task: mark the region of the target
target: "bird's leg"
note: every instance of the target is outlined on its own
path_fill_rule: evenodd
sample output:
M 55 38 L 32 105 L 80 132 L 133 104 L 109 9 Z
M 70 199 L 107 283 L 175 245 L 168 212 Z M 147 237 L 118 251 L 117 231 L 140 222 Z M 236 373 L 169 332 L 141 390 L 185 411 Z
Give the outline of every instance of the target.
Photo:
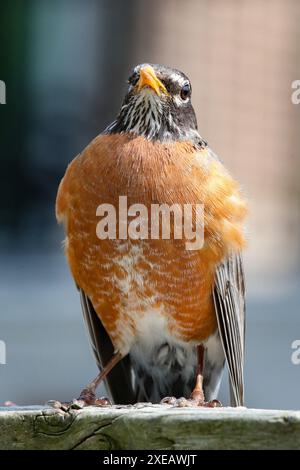
M 203 376 L 205 357 L 205 350 L 203 346 L 204 345 L 198 345 L 197 348 L 197 363 L 196 382 L 195 386 L 191 394 L 191 395 L 190 399 L 197 402 L 198 403 L 204 403 L 205 401 L 203 387 Z
M 196 382 L 195 386 L 193 390 L 189 401 L 193 404 L 198 406 L 209 407 L 218 407 L 222 404 L 217 400 L 213 400 L 206 402 L 203 389 L 203 376 L 205 361 L 205 349 L 203 345 L 197 345 L 197 369 Z
M 206 403 L 203 388 L 203 376 L 205 360 L 205 349 L 203 345 L 197 345 L 197 362 L 196 383 L 194 388 L 189 399 L 184 398 L 184 397 L 177 399 L 173 397 L 168 397 L 162 400 L 162 403 L 167 403 L 172 404 L 179 407 L 198 406 L 203 407 L 218 407 L 223 405 L 217 400 L 213 400 Z
M 101 381 L 105 379 L 108 374 L 114 367 L 123 357 L 119 352 L 114 354 L 110 361 L 108 363 L 92 381 L 82 390 L 78 399 L 79 401 L 83 401 L 85 405 L 94 405 L 109 404 L 109 400 L 106 398 L 96 399 L 95 393 L 97 388 Z
M 99 385 L 101 381 L 105 379 L 108 374 L 114 367 L 123 357 L 120 352 L 115 353 L 107 364 L 100 372 L 81 392 L 79 398 L 74 400 L 68 404 L 62 404 L 56 401 L 48 402 L 52 407 L 66 409 L 73 408 L 81 408 L 85 406 L 93 406 L 91 405 L 100 406 L 107 405 L 111 404 L 108 398 L 105 397 L 97 399 L 95 394 L 97 386 Z

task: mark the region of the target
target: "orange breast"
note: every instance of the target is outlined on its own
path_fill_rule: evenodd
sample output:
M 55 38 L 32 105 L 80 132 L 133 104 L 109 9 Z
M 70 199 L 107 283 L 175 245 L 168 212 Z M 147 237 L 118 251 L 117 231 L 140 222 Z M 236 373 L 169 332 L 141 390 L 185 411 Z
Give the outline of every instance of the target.
M 137 337 L 144 333 L 150 318 L 162 327 L 166 336 L 173 337 L 180 341 L 192 341 L 199 342 L 207 338 L 217 328 L 212 299 L 212 291 L 216 266 L 229 251 L 242 249 L 244 242 L 242 225 L 246 212 L 246 205 L 240 194 L 237 183 L 230 177 L 222 165 L 214 159 L 209 150 L 195 150 L 190 143 L 153 143 L 141 137 L 136 138 L 126 135 L 104 135 L 96 138 L 69 166 L 59 188 L 56 207 L 58 220 L 64 221 L 67 238 L 66 243 L 66 254 L 75 281 L 87 294 L 117 349 L 127 353 Z M 167 204 L 204 204 L 205 234 L 203 249 L 190 251 L 186 249 L 185 240 L 100 240 L 95 231 L 100 218 L 96 216 L 96 209 L 100 204 L 107 203 L 119 207 L 119 196 L 127 196 L 128 206 L 137 203 L 146 205 L 150 214 L 152 203 Z

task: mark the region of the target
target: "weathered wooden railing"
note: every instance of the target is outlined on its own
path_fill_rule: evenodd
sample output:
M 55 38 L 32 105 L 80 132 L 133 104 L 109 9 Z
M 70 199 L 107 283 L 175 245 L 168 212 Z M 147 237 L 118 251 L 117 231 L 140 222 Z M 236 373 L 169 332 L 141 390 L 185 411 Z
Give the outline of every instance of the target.
M 102 408 L 92 407 L 64 412 L 47 407 L 14 407 L 0 408 L 0 449 L 87 449 L 110 450 L 145 449 L 149 450 L 200 449 L 300 449 L 300 411 L 281 411 L 238 408 L 217 408 L 213 409 L 191 408 L 173 408 L 168 405 L 140 405 L 135 407 L 106 407 Z

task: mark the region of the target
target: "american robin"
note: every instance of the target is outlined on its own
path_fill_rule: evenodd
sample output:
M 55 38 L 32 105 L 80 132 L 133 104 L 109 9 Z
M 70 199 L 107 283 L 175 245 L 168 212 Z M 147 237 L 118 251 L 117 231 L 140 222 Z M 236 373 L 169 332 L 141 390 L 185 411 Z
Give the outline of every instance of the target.
M 243 369 L 244 351 L 244 277 L 241 253 L 245 243 L 243 226 L 248 207 L 237 183 L 229 174 L 198 132 L 196 117 L 191 102 L 191 82 L 185 74 L 177 70 L 159 65 L 142 64 L 135 67 L 128 81 L 129 87 L 116 120 L 91 142 L 69 165 L 59 187 L 56 204 L 57 220 L 64 223 L 66 235 L 65 252 L 74 280 L 80 292 L 83 313 L 100 373 L 81 393 L 80 397 L 86 404 L 103 403 L 95 400 L 95 390 L 100 381 L 105 380 L 115 403 L 131 403 L 135 401 L 167 402 L 183 405 L 215 406 L 224 365 L 227 360 L 230 380 L 232 406 L 244 405 Z M 118 237 L 121 221 L 116 221 L 115 237 L 97 235 L 98 205 L 108 204 L 118 209 L 121 196 L 126 196 L 128 205 L 141 204 L 150 211 L 153 204 L 166 207 L 203 204 L 204 241 L 200 249 L 186 249 L 187 237 L 151 237 L 149 225 L 149 236 Z M 174 218 L 170 217 L 173 232 L 175 227 Z M 129 218 L 124 229 L 129 231 Z

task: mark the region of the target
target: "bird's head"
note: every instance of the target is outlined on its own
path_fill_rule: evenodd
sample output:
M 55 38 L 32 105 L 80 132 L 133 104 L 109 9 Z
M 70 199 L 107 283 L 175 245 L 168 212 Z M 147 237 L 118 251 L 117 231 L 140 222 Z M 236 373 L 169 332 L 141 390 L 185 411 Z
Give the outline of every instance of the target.
M 155 64 L 143 64 L 135 66 L 128 80 L 129 87 L 118 116 L 116 120 L 107 130 L 109 132 L 128 132 L 143 136 L 149 139 L 165 141 L 168 140 L 199 140 L 199 135 L 197 131 L 197 122 L 194 110 L 191 103 L 191 85 L 190 81 L 186 75 L 178 70 Z

